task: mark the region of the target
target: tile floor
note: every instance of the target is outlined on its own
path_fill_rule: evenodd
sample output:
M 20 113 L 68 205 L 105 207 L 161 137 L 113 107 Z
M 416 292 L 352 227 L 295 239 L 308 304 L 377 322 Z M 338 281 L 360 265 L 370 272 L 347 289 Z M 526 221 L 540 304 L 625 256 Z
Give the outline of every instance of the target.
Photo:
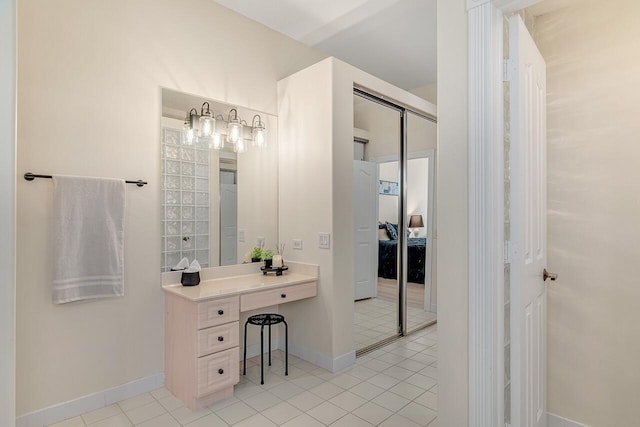
M 395 335 L 397 330 L 397 310 L 396 303 L 379 298 L 363 299 L 355 302 L 354 325 L 354 349 L 360 349 L 376 343 L 384 339 Z M 408 306 L 407 316 L 409 332 L 419 326 L 436 320 L 436 314 L 424 310 L 420 308 Z
M 140 395 L 50 426 L 55 427 L 114 427 L 133 426 L 156 427 L 216 427 L 221 426 L 268 427 L 272 426 L 301 427 L 329 426 L 338 427 L 358 427 L 375 426 L 390 427 L 437 426 L 437 325 L 433 325 L 359 358 L 355 365 L 340 372 L 332 373 L 290 355 L 289 376 L 284 377 L 283 353 L 275 350 L 273 364 L 265 373 L 265 384 L 260 386 L 259 356 L 248 361 L 247 375 L 236 386 L 234 396 L 196 412 L 190 411 L 164 388 Z

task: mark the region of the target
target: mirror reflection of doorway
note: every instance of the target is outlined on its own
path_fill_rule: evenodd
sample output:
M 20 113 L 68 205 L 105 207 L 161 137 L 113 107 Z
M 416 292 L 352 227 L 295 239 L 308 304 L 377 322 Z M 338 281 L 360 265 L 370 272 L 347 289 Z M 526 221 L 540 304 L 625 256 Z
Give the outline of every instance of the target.
M 435 141 L 435 123 L 421 116 L 360 96 L 357 91 L 354 97 L 354 251 L 355 258 L 354 309 L 354 347 L 359 356 L 404 334 L 435 322 L 435 289 L 432 277 L 432 248 Z M 405 143 L 408 157 L 404 167 L 407 173 L 405 197 L 400 185 L 401 165 L 398 159 Z M 403 210 L 409 214 L 405 221 L 398 221 Z M 400 256 L 403 245 L 407 248 L 404 257 Z M 402 267 L 397 263 L 404 258 Z M 405 229 L 400 237 L 400 227 Z
M 238 263 L 237 256 L 237 195 L 236 170 L 230 170 L 220 169 L 220 234 L 221 238 L 220 243 L 220 265 L 234 265 Z

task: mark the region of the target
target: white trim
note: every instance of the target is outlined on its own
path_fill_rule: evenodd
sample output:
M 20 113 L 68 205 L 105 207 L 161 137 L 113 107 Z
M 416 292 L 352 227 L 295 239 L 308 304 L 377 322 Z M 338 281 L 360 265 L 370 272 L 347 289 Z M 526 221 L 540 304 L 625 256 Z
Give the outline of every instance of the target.
M 470 197 L 469 218 L 469 425 L 504 425 L 504 393 L 503 388 L 504 358 L 503 354 L 504 320 L 503 234 L 504 202 L 502 177 L 504 172 L 502 126 L 502 52 L 503 16 L 533 5 L 543 0 L 468 0 L 469 82 L 469 188 Z
M 16 90 L 17 83 L 16 60 L 17 0 L 9 0 L 1 3 L 0 12 L 0 73 L 0 190 L 3 195 L 3 203 L 0 209 L 0 235 L 4 237 L 0 242 L 0 413 L 0 425 L 6 426 L 13 425 L 15 421 L 15 391 L 16 377 L 15 373 L 16 359 L 16 276 L 15 272 L 16 236 Z
M 290 341 L 289 344 L 289 354 L 297 357 L 331 372 L 337 372 L 355 364 L 356 358 L 356 352 L 353 350 L 339 356 L 333 358 L 303 345 L 295 344 Z M 284 337 L 279 337 L 279 348 L 284 350 Z
M 433 313 L 437 313 L 437 304 L 431 304 L 430 307 L 430 311 Z
M 547 413 L 547 426 L 550 427 L 590 427 L 586 425 L 566 418 L 564 418 L 559 416 L 551 413 Z
M 503 342 L 502 302 L 504 279 L 503 275 L 504 205 L 502 119 L 502 60 L 496 59 L 502 51 L 502 14 L 488 1 L 469 10 L 469 181 L 469 418 L 471 426 L 504 425 L 503 372 L 503 352 L 499 343 Z
M 16 418 L 16 427 L 41 427 L 83 414 L 112 404 L 125 399 L 162 387 L 164 383 L 164 373 L 159 373 L 108 389 L 91 394 L 26 414 Z

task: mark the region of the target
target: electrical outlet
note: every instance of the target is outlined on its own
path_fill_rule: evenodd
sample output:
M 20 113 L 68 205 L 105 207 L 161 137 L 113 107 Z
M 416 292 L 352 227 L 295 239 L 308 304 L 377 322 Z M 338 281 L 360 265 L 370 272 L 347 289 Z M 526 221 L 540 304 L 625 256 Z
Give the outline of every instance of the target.
M 256 237 L 256 245 L 261 247 L 265 246 L 264 245 L 265 238 L 261 236 L 257 236 L 259 237 Z
M 293 239 L 293 249 L 300 250 L 302 250 L 303 244 L 303 243 L 302 239 Z
M 330 247 L 330 233 L 322 232 L 320 233 L 319 234 L 319 248 L 324 249 L 329 249 Z
M 238 233 L 238 241 L 242 243 L 244 243 L 246 238 L 245 234 L 246 234 L 245 230 L 239 230 Z

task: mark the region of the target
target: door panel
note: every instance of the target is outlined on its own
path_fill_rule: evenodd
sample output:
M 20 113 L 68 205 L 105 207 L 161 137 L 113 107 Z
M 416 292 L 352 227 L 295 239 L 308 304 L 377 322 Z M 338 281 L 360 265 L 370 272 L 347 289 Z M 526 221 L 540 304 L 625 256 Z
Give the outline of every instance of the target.
M 511 403 L 512 425 L 531 426 L 546 426 L 546 288 L 542 275 L 546 262 L 546 67 L 545 62 L 520 17 L 516 15 L 510 19 L 510 41 L 511 93 L 510 106 L 511 128 L 511 228 L 512 232 L 511 301 Z
M 378 254 L 377 237 L 377 205 L 376 201 L 377 195 L 377 167 L 376 163 L 354 160 L 354 207 L 355 247 L 355 300 L 367 298 L 373 298 L 377 296 L 377 258 Z

